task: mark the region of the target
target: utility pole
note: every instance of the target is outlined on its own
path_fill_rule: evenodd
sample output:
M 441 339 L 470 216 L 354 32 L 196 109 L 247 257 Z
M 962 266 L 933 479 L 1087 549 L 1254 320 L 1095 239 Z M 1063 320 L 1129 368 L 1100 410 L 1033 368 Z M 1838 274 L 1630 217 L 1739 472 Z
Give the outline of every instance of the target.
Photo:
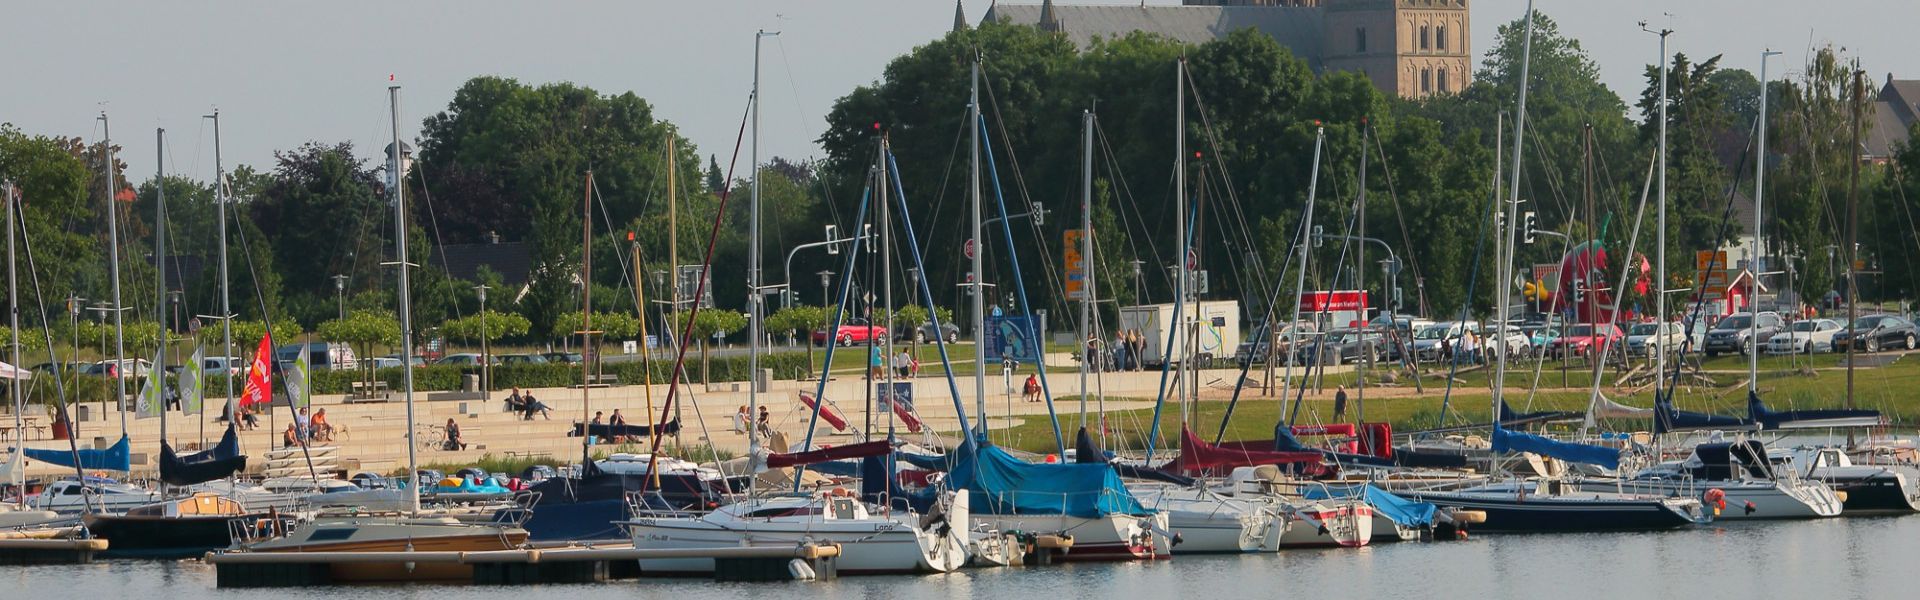
M 480 336 L 482 348 L 481 365 L 481 389 L 483 393 L 491 391 L 490 368 L 490 341 L 488 317 L 486 308 L 487 292 L 490 286 L 483 284 L 472 287 L 477 294 L 480 309 L 479 314 Z M 408 368 L 412 365 L 401 365 Z

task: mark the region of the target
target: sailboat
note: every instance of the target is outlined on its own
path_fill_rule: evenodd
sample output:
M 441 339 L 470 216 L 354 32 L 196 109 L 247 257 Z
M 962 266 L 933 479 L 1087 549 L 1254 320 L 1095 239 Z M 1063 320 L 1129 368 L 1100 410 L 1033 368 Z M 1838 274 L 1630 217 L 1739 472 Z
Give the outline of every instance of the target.
M 852 491 L 839 488 L 812 493 L 801 492 L 796 477 L 794 494 L 752 494 L 745 500 L 717 508 L 701 516 L 640 517 L 625 523 L 636 549 L 759 547 L 789 547 L 809 543 L 837 543 L 842 548 L 837 567 L 840 574 L 869 574 L 954 571 L 968 562 L 969 499 L 963 493 L 946 492 L 926 515 L 869 505 Z M 778 33 L 762 31 L 755 33 L 755 60 L 751 118 L 753 122 L 749 165 L 751 170 L 749 281 L 749 354 L 756 362 L 761 351 L 763 306 L 760 291 L 760 168 L 757 151 L 759 111 L 759 58 L 761 41 Z M 800 453 L 780 457 L 779 463 L 795 465 L 890 452 L 890 441 L 884 440 L 834 448 L 832 452 L 811 450 L 811 431 Z M 639 566 L 644 575 L 700 575 L 713 572 L 715 560 L 710 558 L 640 559 Z M 755 472 L 775 464 L 774 457 L 763 451 L 758 428 L 749 431 L 749 461 Z M 886 147 L 882 140 L 880 195 L 885 198 Z M 846 257 L 849 274 L 864 236 L 859 236 Z M 749 386 L 749 414 L 758 403 L 758 386 Z M 859 218 L 864 224 L 869 194 L 862 196 Z M 851 275 L 842 279 L 841 298 L 844 306 Z M 723 192 L 715 224 L 724 213 L 728 194 Z M 845 311 L 833 311 L 836 322 Z
M 1410 497 L 1447 507 L 1485 511 L 1485 521 L 1478 529 L 1515 532 L 1650 530 L 1686 527 L 1707 521 L 1701 500 L 1691 496 L 1637 495 L 1602 489 L 1582 489 L 1558 477 L 1495 478 L 1484 484 L 1455 491 L 1411 491 Z M 1491 438 L 1496 468 L 1502 455 L 1509 453 L 1531 453 L 1564 461 L 1618 469 L 1620 454 L 1613 448 L 1565 442 L 1509 429 L 1502 425 L 1503 393 L 1508 354 L 1507 344 L 1495 344 L 1494 371 L 1490 412 L 1493 417 Z M 1495 206 L 1506 217 L 1495 221 L 1496 282 L 1505 282 L 1512 264 L 1518 224 L 1519 180 L 1522 167 L 1530 55 L 1534 18 L 1531 0 L 1527 8 L 1518 98 L 1515 118 L 1512 179 L 1508 198 L 1501 198 L 1497 187 L 1494 194 Z M 1496 323 L 1506 323 L 1510 305 L 1504 292 L 1496 292 Z
M 24 431 L 22 417 L 25 407 L 25 393 L 22 388 L 33 376 L 33 372 L 14 366 L 23 361 L 21 352 L 15 250 L 15 225 L 18 221 L 15 212 L 19 207 L 13 182 L 8 180 L 0 188 L 0 201 L 6 202 L 7 260 L 8 267 L 9 347 L 11 364 L 0 370 L 0 378 L 5 378 L 11 400 L 15 431 Z M 0 477 L 15 495 L 13 503 L 0 502 L 0 530 L 43 530 L 48 527 L 69 525 L 71 519 L 57 512 L 28 504 L 26 498 L 25 435 L 18 435 L 11 453 L 0 467 Z
M 408 476 L 406 488 L 408 510 L 398 515 L 339 514 L 321 516 L 289 528 L 277 528 L 262 537 L 237 540 L 229 552 L 338 552 L 484 551 L 514 549 L 526 543 L 527 531 L 511 524 L 479 524 L 423 514 L 420 507 L 421 484 L 414 440 L 414 386 L 412 369 L 403 369 L 403 387 L 408 427 Z M 393 142 L 389 149 L 396 240 L 398 312 L 403 340 L 413 340 L 407 255 L 404 161 L 398 122 L 399 86 L 389 86 Z M 333 564 L 328 567 L 335 582 L 439 581 L 471 578 L 473 566 L 460 563 L 408 563 L 402 554 L 390 562 Z M 412 348 L 410 341 L 401 343 L 402 364 L 410 363 Z
M 1584 480 L 1579 486 L 1584 490 L 1612 490 L 1709 499 L 1719 509 L 1717 519 L 1778 519 L 1830 517 L 1840 515 L 1844 503 L 1830 486 L 1802 475 L 1791 467 L 1774 464 L 1764 443 L 1754 439 L 1730 441 L 1715 439 L 1695 446 L 1686 460 L 1661 462 L 1628 477 Z M 1677 410 L 1673 404 L 1671 386 L 1655 393 L 1653 435 L 1706 430 L 1718 439 L 1723 431 L 1744 432 L 1789 424 L 1801 417 L 1810 422 L 1827 421 L 1829 417 L 1844 419 L 1863 415 L 1836 411 L 1795 415 L 1771 413 L 1758 397 L 1758 352 L 1750 353 L 1748 387 L 1750 419 Z M 1760 152 L 1757 158 L 1754 232 L 1755 240 L 1761 240 L 1764 224 L 1760 208 L 1764 193 L 1764 179 L 1767 103 L 1763 97 L 1757 125 Z M 1765 58 L 1763 54 L 1761 81 L 1765 82 Z M 1696 321 L 1703 304 L 1697 303 L 1694 309 Z M 1757 296 L 1748 299 L 1757 308 Z

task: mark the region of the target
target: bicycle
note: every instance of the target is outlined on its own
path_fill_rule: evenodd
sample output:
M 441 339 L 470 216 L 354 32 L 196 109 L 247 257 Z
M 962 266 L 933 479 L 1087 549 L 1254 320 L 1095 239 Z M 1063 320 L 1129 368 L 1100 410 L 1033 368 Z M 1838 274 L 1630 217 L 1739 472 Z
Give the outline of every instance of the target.
M 414 437 L 417 447 L 421 450 L 438 450 L 444 448 L 447 440 L 445 426 L 435 425 L 430 426 L 417 426 Z

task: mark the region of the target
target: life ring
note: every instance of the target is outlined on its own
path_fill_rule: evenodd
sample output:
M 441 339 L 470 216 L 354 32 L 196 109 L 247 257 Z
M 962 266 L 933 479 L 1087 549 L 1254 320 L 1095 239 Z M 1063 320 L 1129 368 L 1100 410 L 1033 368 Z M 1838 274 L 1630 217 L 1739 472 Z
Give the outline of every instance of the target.
M 1706 491 L 1703 495 L 1703 502 L 1715 509 L 1716 512 L 1726 509 L 1726 493 L 1721 488 L 1713 488 Z

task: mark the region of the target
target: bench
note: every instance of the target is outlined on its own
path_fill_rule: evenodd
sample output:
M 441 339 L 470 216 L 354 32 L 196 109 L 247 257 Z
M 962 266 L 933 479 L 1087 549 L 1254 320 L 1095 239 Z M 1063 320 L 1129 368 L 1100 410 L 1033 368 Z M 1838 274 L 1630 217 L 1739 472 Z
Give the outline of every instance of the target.
M 386 402 L 391 400 L 391 390 L 385 381 L 375 381 L 371 382 L 355 381 L 350 383 L 349 393 L 346 399 L 346 403 L 373 402 Z
M 588 375 L 586 378 L 587 382 L 584 387 L 597 388 L 611 387 L 619 384 L 619 379 L 617 374 L 608 373 L 604 374 Z M 577 389 L 582 387 L 581 383 L 568 386 L 571 388 Z

